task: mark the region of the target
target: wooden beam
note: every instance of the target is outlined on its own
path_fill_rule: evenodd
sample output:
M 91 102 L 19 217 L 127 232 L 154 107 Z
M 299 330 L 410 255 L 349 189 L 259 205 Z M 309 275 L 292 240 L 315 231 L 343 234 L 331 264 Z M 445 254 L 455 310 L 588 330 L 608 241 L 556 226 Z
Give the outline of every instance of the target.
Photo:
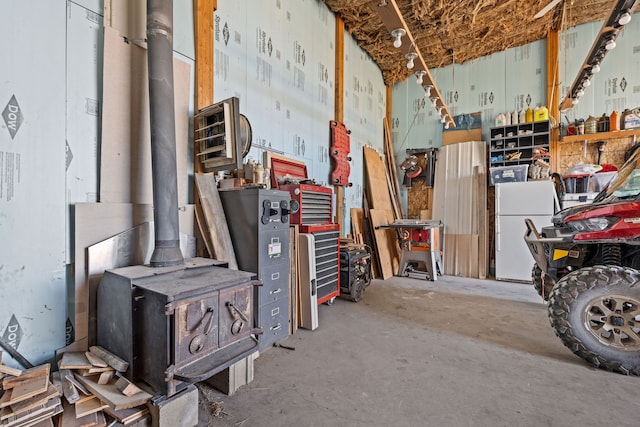
M 335 38 L 335 73 L 334 112 L 335 120 L 340 123 L 343 123 L 344 117 L 344 22 L 341 16 L 336 15 Z M 341 185 L 335 185 L 334 188 L 336 196 L 336 214 L 334 220 L 340 227 L 339 235 L 343 237 L 344 233 L 343 227 L 344 225 L 344 187 Z
M 336 16 L 335 35 L 335 93 L 334 97 L 335 109 L 335 120 L 342 123 L 344 119 L 344 20 L 338 15 Z
M 213 103 L 213 80 L 214 76 L 213 69 L 214 62 L 213 37 L 214 12 L 217 8 L 217 0 L 194 0 L 194 18 L 195 40 L 195 104 L 197 111 Z
M 547 71 L 547 101 L 549 116 L 553 118 L 557 124 L 560 124 L 559 94 L 560 90 L 559 63 L 559 32 L 552 30 L 547 34 L 547 49 L 546 53 Z M 552 171 L 558 170 L 559 160 L 559 126 L 551 130 L 550 135 L 550 151 L 551 155 L 550 162 L 550 166 Z

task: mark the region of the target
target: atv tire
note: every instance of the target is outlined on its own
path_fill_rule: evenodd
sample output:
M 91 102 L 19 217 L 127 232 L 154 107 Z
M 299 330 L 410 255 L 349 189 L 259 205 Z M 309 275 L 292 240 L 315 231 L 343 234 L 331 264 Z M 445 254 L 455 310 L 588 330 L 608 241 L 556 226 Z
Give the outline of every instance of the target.
M 550 295 L 555 284 L 555 282 L 550 276 L 545 273 L 544 278 L 544 288 L 543 290 L 542 279 L 543 275 L 542 271 L 538 265 L 534 264 L 532 271 L 532 279 L 533 285 L 538 294 L 542 297 L 544 301 L 548 301 Z
M 595 367 L 617 372 L 627 375 L 640 375 L 640 319 L 640 298 L 640 272 L 629 268 L 614 266 L 594 266 L 578 270 L 561 278 L 551 292 L 548 308 L 549 318 L 556 334 L 571 351 Z

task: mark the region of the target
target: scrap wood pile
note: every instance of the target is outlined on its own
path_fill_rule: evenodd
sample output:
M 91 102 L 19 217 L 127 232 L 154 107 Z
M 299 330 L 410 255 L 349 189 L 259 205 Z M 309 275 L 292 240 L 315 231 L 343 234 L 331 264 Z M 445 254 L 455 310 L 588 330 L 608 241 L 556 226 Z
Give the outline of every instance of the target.
M 2 396 L 0 400 L 0 427 L 37 426 L 77 427 L 106 426 L 135 426 L 139 427 L 151 425 L 150 414 L 146 404 L 153 397 L 121 375 L 128 369 L 128 363 L 102 348 L 94 345 L 88 352 L 64 352 L 58 364 L 58 371 L 51 373 L 51 367 L 49 363 L 22 370 L 16 369 L 0 364 L 0 375 L 5 375 L 2 379 Z
M 385 280 L 398 272 L 400 253 L 396 230 L 381 228 L 403 217 L 402 208 L 400 200 L 400 190 L 388 125 L 385 119 L 385 152 L 384 156 L 371 147 L 364 147 L 365 181 L 366 191 L 363 198 L 364 209 L 355 208 L 351 209 L 352 234 L 355 242 L 367 244 L 372 249 L 374 262 L 373 263 L 374 277 L 379 277 Z

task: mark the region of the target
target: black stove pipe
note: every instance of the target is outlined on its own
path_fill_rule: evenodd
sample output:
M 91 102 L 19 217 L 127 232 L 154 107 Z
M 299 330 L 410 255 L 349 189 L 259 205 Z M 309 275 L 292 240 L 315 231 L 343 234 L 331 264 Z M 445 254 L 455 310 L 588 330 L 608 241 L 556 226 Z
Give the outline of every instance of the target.
M 147 0 L 147 43 L 151 136 L 151 146 L 155 237 L 155 247 L 150 261 L 151 267 L 162 267 L 184 264 L 184 259 L 180 249 L 178 211 L 175 123 L 173 72 L 173 0 Z

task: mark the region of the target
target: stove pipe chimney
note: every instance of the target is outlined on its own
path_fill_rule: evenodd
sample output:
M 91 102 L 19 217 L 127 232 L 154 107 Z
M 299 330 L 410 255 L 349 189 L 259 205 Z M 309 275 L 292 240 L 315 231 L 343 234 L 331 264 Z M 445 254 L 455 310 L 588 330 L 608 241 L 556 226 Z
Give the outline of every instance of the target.
M 152 174 L 155 234 L 155 248 L 150 260 L 151 267 L 162 267 L 184 264 L 184 259 L 180 249 L 178 210 L 174 100 L 173 67 L 173 0 L 147 0 L 147 43 L 151 137 Z

